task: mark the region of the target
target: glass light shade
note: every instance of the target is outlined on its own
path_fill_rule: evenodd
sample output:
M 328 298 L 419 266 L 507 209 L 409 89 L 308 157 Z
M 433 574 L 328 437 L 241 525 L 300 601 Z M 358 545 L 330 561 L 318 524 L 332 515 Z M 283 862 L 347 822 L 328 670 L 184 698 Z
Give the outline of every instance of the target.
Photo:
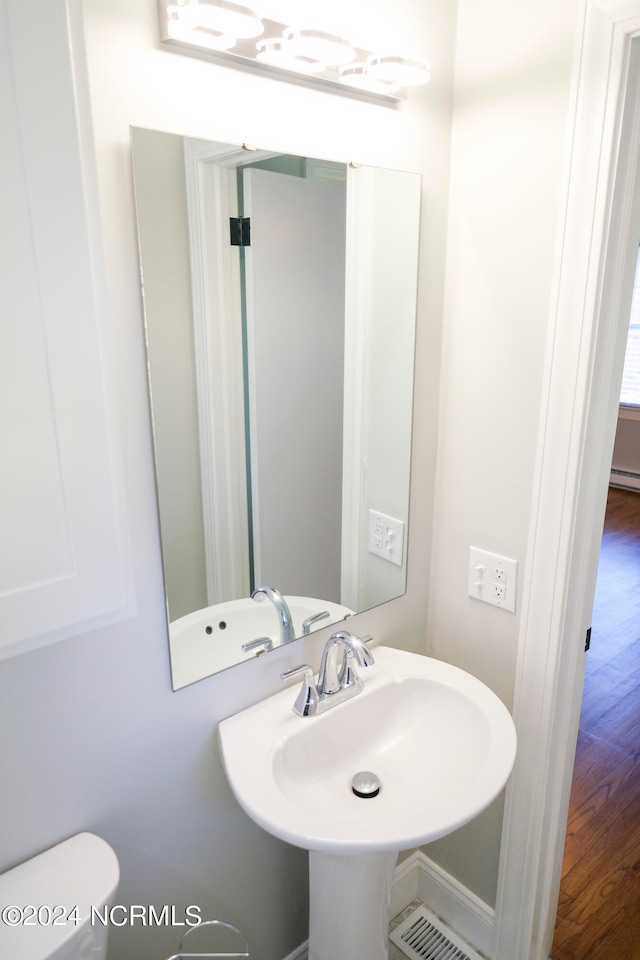
M 371 55 L 368 59 L 370 77 L 377 79 L 398 84 L 402 86 L 416 86 L 427 82 L 430 78 L 430 65 L 427 61 L 415 60 L 397 56 L 385 56 Z
M 171 38 L 212 50 L 228 50 L 235 46 L 236 38 L 226 34 L 222 34 L 205 27 L 193 27 L 186 24 L 179 14 L 174 10 L 168 9 L 167 32 Z
M 264 31 L 264 25 L 256 12 L 251 8 L 235 3 L 230 0 L 199 0 L 195 3 L 186 3 L 180 6 L 173 5 L 167 9 L 171 11 L 179 9 L 179 19 L 188 27 L 194 29 L 200 28 L 207 29 L 221 36 L 231 36 L 237 39 L 245 39 L 260 36 Z
M 235 36 L 227 34 L 223 34 L 206 27 L 196 27 L 190 31 L 186 39 L 190 42 L 199 46 L 214 50 L 228 50 L 234 47 L 237 41 Z
M 347 40 L 339 36 L 316 30 L 289 27 L 285 30 L 283 35 L 285 42 L 289 45 L 292 55 L 322 62 L 330 66 L 339 66 L 350 62 L 355 59 L 356 52 L 352 44 Z
M 191 30 L 180 17 L 180 8 L 174 5 L 167 7 L 167 32 L 169 36 L 175 39 L 186 39 Z
M 348 64 L 341 67 L 339 71 L 340 75 L 339 82 L 353 88 L 379 94 L 394 94 L 399 88 L 399 84 L 376 79 L 370 75 L 368 64 L 359 64 Z
M 288 41 L 278 38 L 259 40 L 256 46 L 256 60 L 282 68 L 309 75 L 323 72 L 326 68 L 326 63 L 320 60 L 316 60 L 308 57 L 294 56 L 291 52 Z

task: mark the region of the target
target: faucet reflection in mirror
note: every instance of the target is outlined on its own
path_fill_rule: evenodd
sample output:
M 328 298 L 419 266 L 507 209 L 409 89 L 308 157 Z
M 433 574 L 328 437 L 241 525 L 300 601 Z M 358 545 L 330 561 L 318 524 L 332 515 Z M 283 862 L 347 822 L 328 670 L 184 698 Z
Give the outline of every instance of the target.
M 177 689 L 245 660 L 268 652 L 282 644 L 281 622 L 275 606 L 270 603 L 258 603 L 249 597 L 216 604 L 196 611 L 170 623 L 169 634 L 173 687 Z M 290 631 L 294 638 L 301 637 L 324 625 L 347 619 L 354 612 L 341 605 L 306 597 L 288 596 L 285 601 L 294 628 Z
M 295 638 L 402 595 L 406 586 L 406 544 L 399 538 L 387 549 L 387 532 L 376 528 L 386 517 L 408 534 L 408 519 L 420 188 L 418 175 L 198 140 L 134 128 L 132 140 L 161 539 L 169 616 L 173 683 L 176 688 L 278 646 L 281 630 L 275 605 L 251 601 L 251 592 L 261 583 L 277 588 L 290 608 Z M 230 245 L 229 219 L 251 218 L 250 246 Z M 241 634 L 239 614 L 250 632 Z
M 406 98 L 406 88 L 427 83 L 430 78 L 430 65 L 427 60 L 398 55 L 397 51 L 372 52 L 355 47 L 348 39 L 326 31 L 318 25 L 290 26 L 261 17 L 250 7 L 227 0 L 159 0 L 160 33 L 162 41 L 186 48 L 194 48 L 212 55 L 228 65 L 240 65 L 274 72 L 281 77 L 318 83 L 347 92 L 365 94 L 393 102 Z
M 286 602 L 280 593 L 276 588 L 265 586 L 259 586 L 254 589 L 251 594 L 251 599 L 260 601 L 267 597 L 274 606 L 278 617 L 280 632 L 280 646 L 295 640 L 295 633 L 291 613 Z

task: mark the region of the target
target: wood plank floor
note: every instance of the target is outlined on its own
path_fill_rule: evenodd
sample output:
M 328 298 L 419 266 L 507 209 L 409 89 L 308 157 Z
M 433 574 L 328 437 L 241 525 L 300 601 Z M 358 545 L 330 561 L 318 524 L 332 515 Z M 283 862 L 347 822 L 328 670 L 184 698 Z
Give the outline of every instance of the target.
M 552 960 L 640 960 L 640 493 L 610 488 L 593 615 L 591 648 L 587 657 L 587 669 L 565 847 L 559 906 L 552 951 Z

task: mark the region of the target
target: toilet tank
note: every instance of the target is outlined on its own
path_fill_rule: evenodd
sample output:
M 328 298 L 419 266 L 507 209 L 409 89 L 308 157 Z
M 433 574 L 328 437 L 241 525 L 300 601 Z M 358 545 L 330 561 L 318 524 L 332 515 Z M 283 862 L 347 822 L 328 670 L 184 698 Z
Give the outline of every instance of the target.
M 105 841 L 93 834 L 86 832 L 74 836 L 37 856 L 0 875 L 0 957 L 4 960 L 106 960 L 108 928 L 92 915 L 91 908 L 112 904 L 119 879 L 119 867 L 115 853 Z

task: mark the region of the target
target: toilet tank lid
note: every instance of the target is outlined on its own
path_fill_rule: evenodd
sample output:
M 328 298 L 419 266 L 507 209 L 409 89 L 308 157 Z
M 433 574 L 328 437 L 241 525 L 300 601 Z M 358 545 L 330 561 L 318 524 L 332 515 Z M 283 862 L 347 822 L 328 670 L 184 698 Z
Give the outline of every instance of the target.
M 36 922 L 11 925 L 0 922 L 0 956 L 20 960 L 39 960 L 51 956 L 59 946 L 77 934 L 90 920 L 92 906 L 98 907 L 113 900 L 119 879 L 119 867 L 117 857 L 111 847 L 99 837 L 88 831 L 70 838 L 0 875 L 0 909 L 13 905 L 20 908 L 32 906 L 54 908 L 60 906 L 69 911 L 77 906 L 77 911 L 70 922 L 57 923 L 45 912 L 33 918 Z

